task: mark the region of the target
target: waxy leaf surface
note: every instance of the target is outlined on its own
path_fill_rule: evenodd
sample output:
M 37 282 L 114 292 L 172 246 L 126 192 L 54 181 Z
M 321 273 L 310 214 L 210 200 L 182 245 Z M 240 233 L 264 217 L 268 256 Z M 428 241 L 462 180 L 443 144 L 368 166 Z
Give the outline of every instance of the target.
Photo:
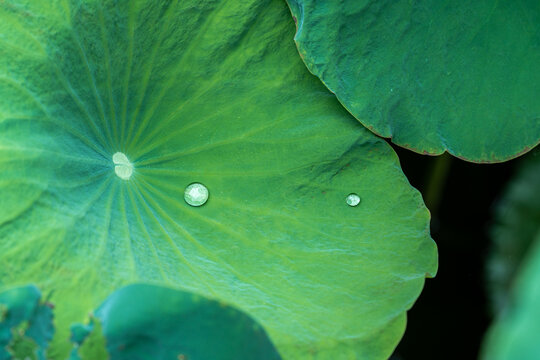
M 537 145 L 540 140 L 540 70 L 540 2 L 536 0 L 469 1 L 465 0 L 448 1 L 426 0 L 417 1 L 399 0 L 287 0 L 297 23 L 296 41 L 300 54 L 310 71 L 319 77 L 357 119 L 375 133 L 391 139 L 397 144 L 420 153 L 439 154 L 445 151 L 463 159 L 476 162 L 501 162 L 517 156 Z
M 157 360 L 176 359 L 204 360 L 208 359 L 223 360 L 252 359 L 269 360 L 280 360 L 279 355 L 262 328 L 244 313 L 222 303 L 189 293 L 158 286 L 137 284 L 127 286 L 111 294 L 93 314 L 90 332 L 82 342 L 83 349 L 90 342 L 96 343 L 95 349 L 106 347 L 106 352 L 111 360 L 139 360 L 152 359 Z M 93 353 L 85 358 L 92 360 L 98 356 Z M 91 339 L 94 332 L 99 332 L 98 336 Z M 81 330 L 86 330 L 88 326 L 80 325 Z
M 141 281 L 166 284 L 227 302 L 249 314 L 265 328 L 281 355 L 286 359 L 387 358 L 405 330 L 405 314 L 421 291 L 426 274 L 435 274 L 437 263 L 436 248 L 429 235 L 429 215 L 418 192 L 409 185 L 390 146 L 362 127 L 306 69 L 298 56 L 293 42 L 294 28 L 286 4 L 280 1 L 149 1 L 71 1 L 0 1 L 0 264 L 0 285 L 34 281 L 45 291 L 53 290 L 52 301 L 56 304 L 58 329 L 63 329 L 102 302 L 111 291 L 124 284 Z M 184 188 L 198 181 L 210 191 L 208 201 L 198 208 L 184 202 Z M 358 207 L 348 206 L 345 199 L 353 191 L 362 198 Z M 59 330 L 58 337 L 65 340 L 68 334 Z M 57 341 L 56 350 L 68 353 Z

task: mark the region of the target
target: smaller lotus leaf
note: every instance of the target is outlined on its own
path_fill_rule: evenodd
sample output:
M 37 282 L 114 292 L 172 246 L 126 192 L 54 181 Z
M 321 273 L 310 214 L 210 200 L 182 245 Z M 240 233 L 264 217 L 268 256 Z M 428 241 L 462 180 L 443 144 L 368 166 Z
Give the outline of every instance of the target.
M 225 304 L 189 293 L 158 286 L 138 284 L 124 287 L 110 295 L 94 313 L 95 317 L 89 326 L 80 325 L 72 327 L 73 334 L 72 339 L 81 345 L 81 358 L 72 355 L 72 359 L 95 359 L 104 352 L 105 343 L 111 360 L 127 360 L 148 359 L 163 360 L 168 359 L 203 360 L 207 359 L 220 360 L 256 359 L 261 360 L 280 359 L 279 355 L 263 329 L 249 316 Z
M 41 301 L 41 293 L 36 287 L 32 285 L 17 287 L 0 292 L 1 317 L 0 318 L 0 360 L 7 360 L 11 359 L 13 354 L 18 358 L 25 358 L 30 354 L 35 355 L 36 360 L 45 360 L 45 350 L 54 333 L 54 329 L 52 321 L 53 317 L 51 305 Z

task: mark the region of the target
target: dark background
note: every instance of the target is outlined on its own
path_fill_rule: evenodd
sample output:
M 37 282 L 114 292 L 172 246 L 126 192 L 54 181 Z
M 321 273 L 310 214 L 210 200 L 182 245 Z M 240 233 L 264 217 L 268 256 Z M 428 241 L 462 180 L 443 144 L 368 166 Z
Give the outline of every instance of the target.
M 431 234 L 439 249 L 439 269 L 436 277 L 427 280 L 423 291 L 412 309 L 408 313 L 408 322 L 406 331 L 392 358 L 396 360 L 443 359 L 476 359 L 486 330 L 491 323 L 491 315 L 485 283 L 485 264 L 490 246 L 489 227 L 493 221 L 494 207 L 516 169 L 519 159 L 497 164 L 476 164 L 463 161 L 445 154 L 437 157 L 421 155 L 393 146 L 400 159 L 403 170 L 412 185 L 420 191 L 432 215 Z

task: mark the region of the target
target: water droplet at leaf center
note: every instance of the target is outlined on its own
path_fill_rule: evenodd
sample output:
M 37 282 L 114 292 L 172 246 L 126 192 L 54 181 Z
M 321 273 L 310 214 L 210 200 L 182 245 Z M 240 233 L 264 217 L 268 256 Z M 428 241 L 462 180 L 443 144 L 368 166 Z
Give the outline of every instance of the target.
M 115 165 L 115 172 L 117 176 L 124 180 L 129 180 L 133 173 L 133 166 L 131 162 L 130 162 L 125 154 L 121 152 L 116 152 L 112 157 L 113 162 Z

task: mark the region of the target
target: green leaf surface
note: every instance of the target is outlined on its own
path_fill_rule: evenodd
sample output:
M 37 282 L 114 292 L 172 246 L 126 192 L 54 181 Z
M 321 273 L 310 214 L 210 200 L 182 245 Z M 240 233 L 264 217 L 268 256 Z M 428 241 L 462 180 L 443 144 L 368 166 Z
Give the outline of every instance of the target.
M 9 289 L 0 292 L 0 360 L 21 359 L 25 359 L 29 358 L 39 360 L 45 360 L 45 351 L 53 337 L 54 332 L 52 308 L 49 304 L 42 301 L 40 292 L 34 285 L 29 285 Z
M 531 250 L 514 283 L 513 301 L 505 310 L 489 331 L 485 340 L 482 358 L 488 360 L 534 360 L 540 358 L 540 250 L 540 232 L 535 240 Z
M 287 0 L 297 23 L 296 41 L 300 54 L 310 71 L 319 77 L 357 119 L 375 133 L 390 138 L 397 144 L 420 153 L 439 154 L 445 151 L 463 159 L 476 162 L 501 162 L 520 155 L 538 144 L 540 140 L 540 70 L 540 2 L 533 0 L 472 1 L 464 0 L 448 1 L 426 0 L 417 1 L 397 0 Z
M 0 285 L 33 281 L 46 291 L 54 289 L 52 299 L 58 308 L 57 325 L 62 330 L 103 301 L 105 296 L 121 285 L 137 281 L 166 284 L 224 301 L 252 315 L 267 331 L 281 355 L 287 359 L 387 358 L 404 332 L 406 313 L 421 291 L 426 274 L 434 275 L 437 265 L 436 247 L 429 235 L 429 215 L 418 192 L 409 185 L 390 146 L 357 123 L 303 66 L 292 41 L 294 30 L 286 4 L 280 1 L 126 1 L 8 1 L 0 2 L 0 205 Z M 184 202 L 184 188 L 197 181 L 209 188 L 209 200 L 198 208 Z M 352 192 L 362 197 L 359 205 L 350 207 L 345 198 Z M 69 350 L 57 341 L 54 349 L 65 358 Z M 69 334 L 59 331 L 58 337 L 65 340 Z
M 158 286 L 138 284 L 125 287 L 115 292 L 106 299 L 95 312 L 90 335 L 82 342 L 81 351 L 89 354 L 80 358 L 84 359 L 110 358 L 112 360 L 135 360 L 139 359 L 172 360 L 184 359 L 195 360 L 213 359 L 217 360 L 250 359 L 281 359 L 262 328 L 246 315 L 230 306 L 189 293 Z M 85 346 L 105 350 L 105 343 L 109 356 L 96 355 L 95 351 L 84 350 Z
M 69 360 L 78 360 L 111 359 L 107 350 L 107 342 L 103 334 L 101 324 L 98 320 L 92 317 L 88 325 L 78 324 L 72 325 L 70 330 L 72 335 L 70 340 L 75 344 L 74 348 L 71 353 Z M 124 328 L 120 331 L 125 331 L 124 335 L 128 336 L 134 333 L 137 326 L 135 323 L 123 324 Z M 137 343 L 144 343 L 148 345 L 149 339 L 143 335 L 137 339 Z M 155 356 L 150 357 L 147 355 L 141 359 L 148 358 L 158 360 L 164 358 Z M 141 353 L 136 354 L 132 354 L 132 359 L 140 358 Z M 130 302 L 123 303 L 123 306 L 132 306 L 133 297 Z M 160 301 L 167 302 L 169 299 L 160 299 Z M 161 344 L 152 343 L 153 346 L 158 346 Z M 158 350 L 151 347 L 149 350 Z M 129 321 L 132 319 L 126 319 Z

